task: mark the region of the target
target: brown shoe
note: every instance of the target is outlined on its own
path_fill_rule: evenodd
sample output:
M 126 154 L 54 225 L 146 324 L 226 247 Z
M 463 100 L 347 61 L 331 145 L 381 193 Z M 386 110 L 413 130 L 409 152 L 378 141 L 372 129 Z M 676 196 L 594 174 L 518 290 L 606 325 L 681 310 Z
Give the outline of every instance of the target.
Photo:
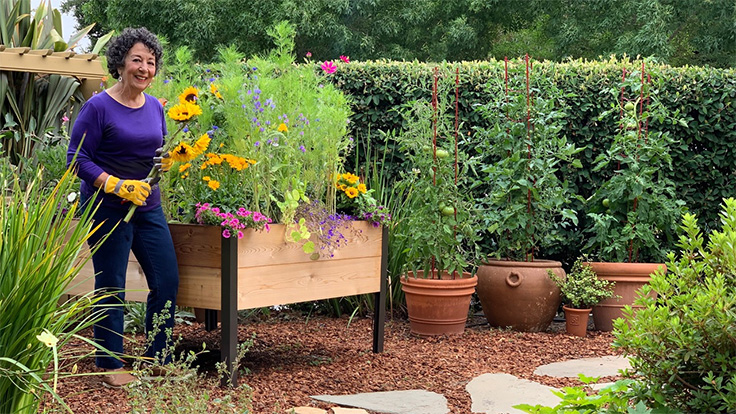
M 118 369 L 108 369 L 104 375 L 102 375 L 102 384 L 107 387 L 114 388 L 121 388 L 126 385 L 130 384 L 138 380 L 123 368 Z
M 190 378 L 192 374 L 191 372 L 180 372 L 180 370 L 167 366 L 155 365 L 143 371 L 144 373 L 142 379 L 149 380 L 166 378 L 171 380 L 178 381 Z

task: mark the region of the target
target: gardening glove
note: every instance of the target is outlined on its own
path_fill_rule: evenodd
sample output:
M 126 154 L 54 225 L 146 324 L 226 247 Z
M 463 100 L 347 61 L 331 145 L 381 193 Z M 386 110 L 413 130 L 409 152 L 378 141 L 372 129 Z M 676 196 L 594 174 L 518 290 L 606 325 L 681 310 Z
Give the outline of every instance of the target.
M 153 158 L 154 166 L 157 169 L 161 172 L 168 172 L 173 165 L 174 161 L 169 152 L 163 153 L 163 147 L 156 149 L 156 156 Z
M 128 200 L 138 206 L 146 205 L 145 201 L 151 191 L 151 187 L 147 182 L 136 180 L 123 180 L 111 175 L 106 180 L 104 186 L 105 193 L 113 193 L 124 199 Z

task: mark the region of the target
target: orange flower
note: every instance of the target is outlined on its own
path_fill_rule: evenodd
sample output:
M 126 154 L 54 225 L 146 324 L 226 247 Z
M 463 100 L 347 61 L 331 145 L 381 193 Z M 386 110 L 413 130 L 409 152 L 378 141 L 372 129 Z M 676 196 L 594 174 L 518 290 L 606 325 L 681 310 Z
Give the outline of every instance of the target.
M 212 190 L 216 190 L 220 187 L 220 183 L 218 181 L 214 180 L 210 180 L 208 183 L 208 187 L 212 189 Z

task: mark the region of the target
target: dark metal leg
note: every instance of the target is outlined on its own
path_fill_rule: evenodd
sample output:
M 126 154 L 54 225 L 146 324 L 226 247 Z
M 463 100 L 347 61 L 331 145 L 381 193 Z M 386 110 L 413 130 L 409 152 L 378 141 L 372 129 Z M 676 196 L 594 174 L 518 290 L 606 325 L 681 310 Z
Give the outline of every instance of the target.
M 221 237 L 221 324 L 222 328 L 221 335 L 221 361 L 226 363 L 227 369 L 230 374 L 230 378 L 224 377 L 222 380 L 222 385 L 230 384 L 236 387 L 238 380 L 237 359 L 237 291 L 237 279 L 238 275 L 237 268 L 237 245 L 238 239 L 234 237 L 227 238 Z
M 218 319 L 218 315 L 217 310 L 207 309 L 204 310 L 205 314 L 204 321 L 205 325 L 205 329 L 209 332 L 217 328 Z
M 388 249 L 388 228 L 384 226 L 382 229 L 382 243 L 380 280 L 380 291 L 375 293 L 374 307 L 373 342 L 373 353 L 379 353 L 383 352 L 384 346 L 384 331 L 386 315 L 386 307 L 385 303 L 387 291 L 387 271 Z

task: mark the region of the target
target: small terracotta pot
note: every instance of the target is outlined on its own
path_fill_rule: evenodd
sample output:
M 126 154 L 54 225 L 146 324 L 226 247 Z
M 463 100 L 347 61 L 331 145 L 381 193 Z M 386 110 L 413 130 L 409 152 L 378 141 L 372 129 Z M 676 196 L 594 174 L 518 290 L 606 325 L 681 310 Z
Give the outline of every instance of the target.
M 484 313 L 490 325 L 503 328 L 507 327 L 519 331 L 535 332 L 544 331 L 548 328 L 555 316 L 560 304 L 560 290 L 546 272 L 551 269 L 558 277 L 565 278 L 565 273 L 560 262 L 547 260 L 536 260 L 532 262 L 521 262 L 501 260 L 487 260 L 480 266 L 477 273 L 479 278 L 477 289 Z
M 402 289 L 405 295 L 410 324 L 410 328 L 412 333 L 422 336 L 450 335 L 463 333 L 469 312 L 470 300 L 478 280 L 477 276 L 470 277 L 470 273 L 464 272 L 462 278 L 453 279 L 446 272 L 442 274 L 442 279 L 424 279 L 424 271 L 418 271 L 416 276 L 411 272 L 406 276 L 401 277 Z
M 566 306 L 563 306 L 566 322 L 566 331 L 568 334 L 582 337 L 586 336 L 589 315 L 592 309 L 592 308 L 581 309 L 575 308 L 570 308 Z
M 623 309 L 625 305 L 630 305 L 635 309 L 641 306 L 632 304 L 637 296 L 637 291 L 651 279 L 651 275 L 661 266 L 666 272 L 666 265 L 659 263 L 625 263 L 592 262 L 588 263 L 597 274 L 598 278 L 615 282 L 613 297 L 605 300 L 593 307 L 593 317 L 596 330 L 609 331 L 613 330 L 613 320 L 623 316 Z

